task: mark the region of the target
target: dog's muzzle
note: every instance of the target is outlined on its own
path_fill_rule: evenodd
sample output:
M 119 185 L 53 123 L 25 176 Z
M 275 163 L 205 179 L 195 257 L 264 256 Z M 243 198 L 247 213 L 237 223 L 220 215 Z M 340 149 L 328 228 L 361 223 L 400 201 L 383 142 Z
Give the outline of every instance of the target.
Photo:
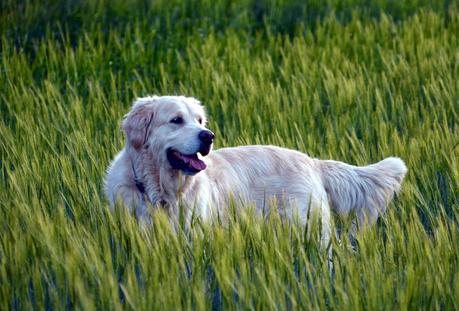
M 177 169 L 182 171 L 188 175 L 193 175 L 205 169 L 206 169 L 207 165 L 198 157 L 198 152 L 203 156 L 208 155 L 211 149 L 214 137 L 215 137 L 211 131 L 207 130 L 203 130 L 197 135 L 200 141 L 200 145 L 199 149 L 197 153 L 191 154 L 184 154 L 175 149 L 169 148 L 167 151 L 167 157 L 169 162 L 173 169 Z
M 208 130 L 202 130 L 198 135 L 198 137 L 201 143 L 200 146 L 199 152 L 202 156 L 206 156 L 210 152 L 212 145 L 213 141 L 215 137 L 214 133 Z

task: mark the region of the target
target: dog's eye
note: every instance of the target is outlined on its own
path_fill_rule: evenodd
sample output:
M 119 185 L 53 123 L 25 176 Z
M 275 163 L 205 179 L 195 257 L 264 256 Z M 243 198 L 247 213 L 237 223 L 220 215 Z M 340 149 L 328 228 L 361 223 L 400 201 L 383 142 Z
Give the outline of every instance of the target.
M 170 123 L 178 124 L 182 124 L 183 122 L 183 118 L 179 117 L 176 117 L 172 119 L 171 118 Z
M 201 118 L 198 119 L 199 124 L 202 124 L 203 123 L 203 119 Z

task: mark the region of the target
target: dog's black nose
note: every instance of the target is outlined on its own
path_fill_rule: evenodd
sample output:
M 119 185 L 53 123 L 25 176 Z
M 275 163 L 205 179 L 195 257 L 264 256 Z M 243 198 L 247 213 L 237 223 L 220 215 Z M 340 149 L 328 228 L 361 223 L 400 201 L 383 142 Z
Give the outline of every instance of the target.
M 200 140 L 204 143 L 209 145 L 212 144 L 213 140 L 215 136 L 211 131 L 207 130 L 202 130 L 199 134 L 198 136 Z

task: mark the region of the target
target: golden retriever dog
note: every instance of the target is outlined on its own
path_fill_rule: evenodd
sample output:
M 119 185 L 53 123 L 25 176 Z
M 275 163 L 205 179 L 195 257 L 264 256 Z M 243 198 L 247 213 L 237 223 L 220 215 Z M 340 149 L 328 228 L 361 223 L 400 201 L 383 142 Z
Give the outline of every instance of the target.
M 211 150 L 215 136 L 206 126 L 206 115 L 199 101 L 191 97 L 175 96 L 152 96 L 138 99 L 124 119 L 122 126 L 126 135 L 126 146 L 115 158 L 108 169 L 105 182 L 107 196 L 112 207 L 118 199 L 125 206 L 134 211 L 139 218 L 149 221 L 149 206 L 166 208 L 171 215 L 177 215 L 179 204 L 183 205 L 188 213 L 194 212 L 204 219 L 224 213 L 228 202 L 232 199 L 239 206 L 254 206 L 261 212 L 273 204 L 277 204 L 280 214 L 288 219 L 296 213 L 304 224 L 311 212 L 318 212 L 321 220 L 324 242 L 328 241 L 330 234 L 330 210 L 344 217 L 354 213 L 359 221 L 372 224 L 385 209 L 395 193 L 399 190 L 407 169 L 403 161 L 394 157 L 387 158 L 375 164 L 359 167 L 336 161 L 314 159 L 301 152 L 273 146 L 244 146 Z

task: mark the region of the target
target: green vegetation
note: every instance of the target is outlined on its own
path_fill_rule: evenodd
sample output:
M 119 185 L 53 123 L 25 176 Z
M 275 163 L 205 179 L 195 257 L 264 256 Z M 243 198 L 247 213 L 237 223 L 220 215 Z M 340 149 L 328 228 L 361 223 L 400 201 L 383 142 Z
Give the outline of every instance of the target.
M 23 1 L 5 0 L 0 5 L 0 309 L 152 309 L 211 308 L 296 309 L 453 309 L 459 309 L 459 10 L 454 1 L 338 1 L 260 0 L 231 1 Z M 396 154 L 406 161 L 409 171 L 402 190 L 384 218 L 373 228 L 357 237 L 357 248 L 354 252 L 346 239 L 340 244 L 334 241 L 334 275 L 330 277 L 324 255 L 317 251 L 316 242 L 305 239 L 304 229 L 274 216 L 261 220 L 248 213 L 232 217 L 227 224 L 206 224 L 197 220 L 189 231 L 174 232 L 164 215 L 157 213 L 152 228 L 143 228 L 123 211 L 109 212 L 102 190 L 104 169 L 125 141 L 119 123 L 135 98 L 149 94 L 186 94 L 201 99 L 210 116 L 210 127 L 217 135 L 217 147 L 245 144 L 274 144 L 301 150 L 315 157 L 341 160 L 361 165 Z

